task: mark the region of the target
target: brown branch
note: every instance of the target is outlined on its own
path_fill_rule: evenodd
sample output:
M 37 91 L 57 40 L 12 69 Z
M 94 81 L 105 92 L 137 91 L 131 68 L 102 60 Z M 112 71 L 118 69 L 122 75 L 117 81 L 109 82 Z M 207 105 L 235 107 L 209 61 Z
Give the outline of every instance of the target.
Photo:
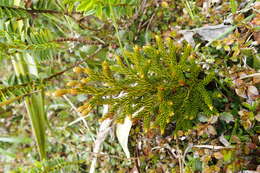
M 113 7 L 130 7 L 135 6 L 133 4 L 121 3 L 122 4 L 118 4 L 110 5 Z
M 109 157 L 121 160 L 129 161 L 133 160 L 137 160 L 139 158 L 133 157 L 128 158 L 117 156 L 118 155 L 113 155 L 105 153 L 101 153 L 89 152 L 91 155 L 91 157 Z
M 85 29 L 96 32 L 101 31 L 101 28 L 97 29 L 89 27 L 79 21 L 78 21 L 75 19 L 77 23 L 78 23 L 81 28 Z
M 7 8 L 15 10 L 20 10 L 25 11 L 33 16 L 38 13 L 42 13 L 55 14 L 60 14 L 68 16 L 74 19 L 80 26 L 81 27 L 85 29 L 87 29 L 93 31 L 99 31 L 102 29 L 96 29 L 88 27 L 81 23 L 79 19 L 78 21 L 75 17 L 75 15 L 81 15 L 84 13 L 78 12 L 74 12 L 76 11 L 69 13 L 70 12 L 65 12 L 53 10 L 43 10 L 31 9 L 18 7 L 14 7 L 0 6 L 0 8 Z
M 84 62 L 86 61 L 84 60 L 82 60 L 75 63 L 75 64 L 67 68 L 66 69 L 52 75 L 48 77 L 43 79 L 42 81 L 45 82 L 50 80 L 56 77 L 61 75 L 66 72 L 83 63 Z M 87 57 L 90 58 L 91 58 L 98 54 L 102 49 L 100 49 L 93 54 Z M 106 46 L 102 48 L 108 47 Z
M 29 9 L 18 7 L 14 7 L 0 6 L 2 8 L 7 8 L 15 10 L 22 10 L 27 12 L 31 14 L 42 13 L 57 14 L 61 14 L 65 15 L 70 16 L 73 14 L 83 14 L 80 12 L 74 12 L 76 11 L 69 13 L 70 12 L 65 12 L 53 10 L 41 10 L 33 9 Z
M 40 13 L 58 14 L 61 14 L 71 16 L 73 14 L 83 14 L 82 12 L 78 12 L 74 11 L 70 13 L 71 12 L 65 12 L 53 10 L 47 10 L 49 9 L 43 10 L 32 9 L 17 7 L 12 7 L 4 6 L 0 6 L 0 7 L 12 9 L 17 10 L 21 10 L 26 11 L 31 14 Z M 125 4 L 116 4 L 112 6 L 118 7 L 122 6 L 121 7 L 131 6 L 133 5 Z
M 25 97 L 35 93 L 40 92 L 40 90 L 35 90 L 37 91 L 33 91 L 19 96 L 17 96 L 13 98 L 9 99 L 5 101 L 0 102 L 0 107 L 2 107 L 6 105 L 8 105 Z
M 70 16 L 72 14 L 83 14 L 78 12 L 73 12 L 71 13 L 59 11 L 51 10 L 41 10 L 29 9 L 25 9 L 21 8 L 21 10 L 24 10 L 28 12 L 29 13 L 43 13 L 56 14 L 60 14 L 69 15 Z
M 99 43 L 95 41 L 82 39 L 83 38 L 61 38 L 54 40 L 57 42 L 64 42 L 68 41 L 73 42 L 77 42 L 87 44 L 94 45 L 98 45 L 103 44 L 99 42 Z

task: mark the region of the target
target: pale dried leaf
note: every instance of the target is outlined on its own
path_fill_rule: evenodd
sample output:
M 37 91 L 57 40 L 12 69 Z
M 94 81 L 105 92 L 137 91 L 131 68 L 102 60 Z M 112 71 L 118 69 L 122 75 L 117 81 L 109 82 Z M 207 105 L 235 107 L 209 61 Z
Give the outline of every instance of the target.
M 247 94 L 250 99 L 254 99 L 254 97 L 259 95 L 259 93 L 256 87 L 254 86 L 249 86 L 247 92 Z
M 204 133 L 204 129 L 198 129 L 197 131 L 197 135 L 200 136 L 202 136 Z
M 241 97 L 243 98 L 247 98 L 246 90 L 243 88 L 237 88 L 239 89 L 235 89 L 236 94 Z
M 239 137 L 235 136 L 232 136 L 231 139 L 231 141 L 236 143 L 239 144 L 242 142 L 240 140 Z
M 243 85 L 244 81 L 241 79 L 237 79 L 233 80 L 233 82 L 234 83 L 236 87 L 241 87 L 239 86 Z
M 196 34 L 192 31 L 183 30 L 179 32 L 182 34 L 183 34 L 184 39 L 190 44 L 193 46 L 195 46 L 195 42 L 193 38 L 193 35 Z
M 128 147 L 128 137 L 131 129 L 132 123 L 131 119 L 127 116 L 126 117 L 123 124 L 117 124 L 116 129 L 116 135 L 120 144 L 123 149 L 123 150 L 125 153 L 127 158 L 130 158 L 130 153 Z
M 246 77 L 248 75 L 244 72 L 239 72 L 238 75 L 240 78 Z
M 246 121 L 242 121 L 241 123 L 246 130 L 251 128 L 252 127 L 252 123 L 248 118 Z
M 207 127 L 209 134 L 214 135 L 218 134 L 217 133 L 215 129 L 212 125 L 210 125 Z
M 243 109 L 238 112 L 238 113 L 241 117 L 245 116 L 245 115 L 247 112 L 247 110 Z
M 254 76 L 253 79 L 254 84 L 259 84 L 260 82 L 260 75 L 256 76 Z M 260 36 L 259 35 L 259 37 L 260 37 Z
M 227 147 L 231 145 L 230 144 L 225 138 L 223 135 L 223 133 L 219 138 L 219 140 L 223 145 Z
M 215 124 L 218 120 L 218 116 L 211 116 L 209 120 L 210 125 L 211 124 Z
M 213 154 L 216 159 L 222 159 L 223 157 L 222 153 L 220 152 L 216 152 Z
M 139 173 L 139 172 L 136 166 L 132 169 L 131 169 L 129 173 Z
M 102 122 L 99 129 L 94 145 L 93 153 L 99 153 L 101 147 L 104 141 L 108 135 L 111 128 L 112 119 L 111 121 L 111 119 L 107 119 L 103 121 Z M 92 160 L 89 173 L 94 173 L 95 171 L 96 164 L 97 160 L 97 158 L 95 155 Z M 108 105 L 105 105 L 103 111 L 103 115 L 107 114 L 108 110 Z
M 258 113 L 255 117 L 256 120 L 259 121 L 260 121 L 260 113 Z
M 197 34 L 204 40 L 209 42 L 214 40 L 224 33 L 233 26 L 229 25 L 220 24 L 218 25 L 210 26 L 206 26 L 198 28 L 191 30 L 181 30 L 180 33 L 183 34 L 185 40 L 189 43 L 194 46 L 195 44 L 195 42 L 193 38 L 194 35 Z

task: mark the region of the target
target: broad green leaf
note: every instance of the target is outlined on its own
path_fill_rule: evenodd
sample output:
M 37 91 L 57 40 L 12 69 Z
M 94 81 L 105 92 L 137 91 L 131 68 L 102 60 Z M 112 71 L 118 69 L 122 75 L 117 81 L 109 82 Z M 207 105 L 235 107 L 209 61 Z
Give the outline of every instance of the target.
M 25 102 L 28 114 L 29 114 L 30 120 L 35 138 L 36 138 L 37 146 L 38 147 L 41 158 L 42 159 L 46 159 L 46 152 L 45 147 L 46 143 L 45 134 L 46 128 L 48 125 L 48 124 L 45 111 L 44 110 L 44 105 L 43 98 L 42 94 L 35 94 L 25 99 Z

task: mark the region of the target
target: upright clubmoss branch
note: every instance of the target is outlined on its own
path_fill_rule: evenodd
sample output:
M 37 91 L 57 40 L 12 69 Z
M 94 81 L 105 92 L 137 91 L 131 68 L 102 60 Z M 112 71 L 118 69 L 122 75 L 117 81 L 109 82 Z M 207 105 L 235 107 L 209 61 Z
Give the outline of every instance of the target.
M 116 63 L 109 63 L 105 61 L 102 65 L 102 69 L 98 71 L 88 68 L 82 69 L 77 72 L 84 73 L 88 76 L 75 85 L 69 85 L 74 88 L 65 89 L 61 90 L 60 95 L 68 93 L 84 94 L 91 95 L 91 98 L 79 108 L 80 112 L 88 114 L 94 106 L 108 104 L 111 108 L 109 113 L 101 119 L 112 118 L 117 122 L 122 122 L 127 115 L 135 119 L 141 119 L 143 122 L 143 128 L 146 129 L 160 127 L 162 134 L 168 123 L 172 122 L 176 123 L 176 129 L 186 129 L 192 127 L 193 120 L 197 117 L 198 113 L 202 113 L 206 115 L 210 115 L 217 112 L 213 105 L 212 96 L 211 92 L 205 88 L 215 77 L 214 73 L 203 74 L 204 78 L 198 74 L 203 73 L 199 65 L 196 64 L 192 54 L 194 53 L 190 45 L 183 45 L 177 46 L 173 41 L 169 40 L 165 43 L 160 37 L 156 37 L 156 46 L 146 46 L 143 48 L 135 47 L 133 52 L 124 52 L 123 56 L 126 58 L 131 65 L 125 66 L 120 57 L 116 55 Z

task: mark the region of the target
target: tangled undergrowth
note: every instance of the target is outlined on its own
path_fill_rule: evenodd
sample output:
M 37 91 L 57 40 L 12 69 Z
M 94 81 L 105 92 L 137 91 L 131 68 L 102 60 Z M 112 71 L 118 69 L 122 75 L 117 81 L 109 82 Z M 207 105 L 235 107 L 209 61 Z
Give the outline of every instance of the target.
M 259 94 L 260 84 L 259 29 L 260 23 L 259 2 L 252 0 L 247 1 L 237 0 L 216 0 L 212 1 L 198 0 L 160 0 L 91 0 L 87 1 L 69 0 L 17 0 L 13 1 L 0 1 L 0 133 L 0 172 L 20 173 L 25 172 L 87 172 L 117 173 L 133 172 L 161 173 L 170 172 L 187 173 L 194 172 L 211 173 L 253 171 L 260 172 L 259 148 L 260 140 L 260 98 Z M 120 127 L 124 137 L 117 132 Z

